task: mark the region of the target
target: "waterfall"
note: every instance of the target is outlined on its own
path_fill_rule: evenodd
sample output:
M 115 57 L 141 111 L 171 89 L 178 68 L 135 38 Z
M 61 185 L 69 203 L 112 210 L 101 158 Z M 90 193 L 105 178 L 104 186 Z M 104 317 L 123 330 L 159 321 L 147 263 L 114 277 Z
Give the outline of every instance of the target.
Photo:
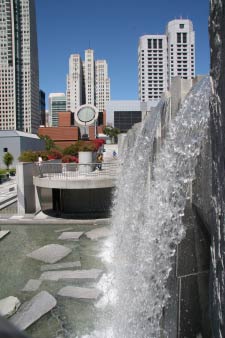
M 121 171 L 116 190 L 112 215 L 113 239 L 110 247 L 112 251 L 112 260 L 109 266 L 110 278 L 115 297 L 114 301 L 110 308 L 109 316 L 105 321 L 110 327 L 107 332 L 106 326 L 103 334 L 102 324 L 99 332 L 95 333 L 93 337 L 116 338 L 153 338 L 166 337 L 166 332 L 162 332 L 160 323 L 163 310 L 170 296 L 166 287 L 169 274 L 172 269 L 172 260 L 176 251 L 176 245 L 185 237 L 185 229 L 182 220 L 187 199 L 191 197 L 190 191 L 192 182 L 195 176 L 195 169 L 202 142 L 206 136 L 209 116 L 209 98 L 211 91 L 210 81 L 207 76 L 195 85 L 185 99 L 180 110 L 169 124 L 168 131 L 160 151 L 154 156 L 154 140 L 161 118 L 162 111 L 165 107 L 165 102 L 161 101 L 154 113 L 146 118 L 135 140 L 135 144 L 125 152 Z

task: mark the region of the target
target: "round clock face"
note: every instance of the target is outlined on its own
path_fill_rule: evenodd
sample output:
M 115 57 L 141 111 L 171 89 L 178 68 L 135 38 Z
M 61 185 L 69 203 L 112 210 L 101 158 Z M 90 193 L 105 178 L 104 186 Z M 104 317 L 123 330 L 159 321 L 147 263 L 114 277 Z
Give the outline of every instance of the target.
M 85 104 L 87 105 L 80 106 L 77 110 L 74 115 L 76 123 L 79 125 L 84 126 L 93 125 L 98 118 L 98 110 L 94 106 Z
M 81 122 L 88 122 L 94 119 L 95 115 L 95 110 L 90 107 L 85 107 L 81 108 L 77 114 L 78 118 Z

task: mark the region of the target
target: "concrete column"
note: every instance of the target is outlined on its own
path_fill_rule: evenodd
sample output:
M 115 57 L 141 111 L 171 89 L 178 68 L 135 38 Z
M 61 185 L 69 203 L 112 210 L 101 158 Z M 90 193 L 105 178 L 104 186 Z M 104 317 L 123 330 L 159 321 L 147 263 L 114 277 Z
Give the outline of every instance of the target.
M 34 167 L 33 163 L 18 163 L 16 169 L 17 174 L 16 177 L 17 183 L 18 205 L 18 214 L 20 215 L 24 215 L 27 213 L 33 213 L 36 211 L 35 198 L 35 188 L 33 182 L 33 171 Z

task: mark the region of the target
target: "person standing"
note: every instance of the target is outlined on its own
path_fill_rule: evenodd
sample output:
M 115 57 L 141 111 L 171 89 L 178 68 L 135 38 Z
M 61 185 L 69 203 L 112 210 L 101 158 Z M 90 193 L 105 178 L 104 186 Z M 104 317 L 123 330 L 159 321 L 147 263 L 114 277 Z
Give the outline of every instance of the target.
M 104 154 L 100 153 L 97 155 L 97 167 L 99 170 L 103 170 L 102 169 L 103 155 Z

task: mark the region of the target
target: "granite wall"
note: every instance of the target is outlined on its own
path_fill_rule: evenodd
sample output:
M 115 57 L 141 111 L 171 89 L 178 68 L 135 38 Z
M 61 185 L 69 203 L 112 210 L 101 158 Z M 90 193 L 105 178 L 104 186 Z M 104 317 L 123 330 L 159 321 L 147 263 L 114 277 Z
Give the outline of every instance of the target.
M 210 225 L 211 239 L 211 264 L 210 293 L 211 317 L 212 329 L 214 338 L 225 337 L 225 272 L 224 268 L 225 260 L 225 0 L 210 0 L 210 12 L 209 29 L 211 52 L 211 71 L 213 94 L 210 101 L 210 108 L 211 114 L 210 121 L 212 149 L 212 190 L 213 212 L 213 220 Z

